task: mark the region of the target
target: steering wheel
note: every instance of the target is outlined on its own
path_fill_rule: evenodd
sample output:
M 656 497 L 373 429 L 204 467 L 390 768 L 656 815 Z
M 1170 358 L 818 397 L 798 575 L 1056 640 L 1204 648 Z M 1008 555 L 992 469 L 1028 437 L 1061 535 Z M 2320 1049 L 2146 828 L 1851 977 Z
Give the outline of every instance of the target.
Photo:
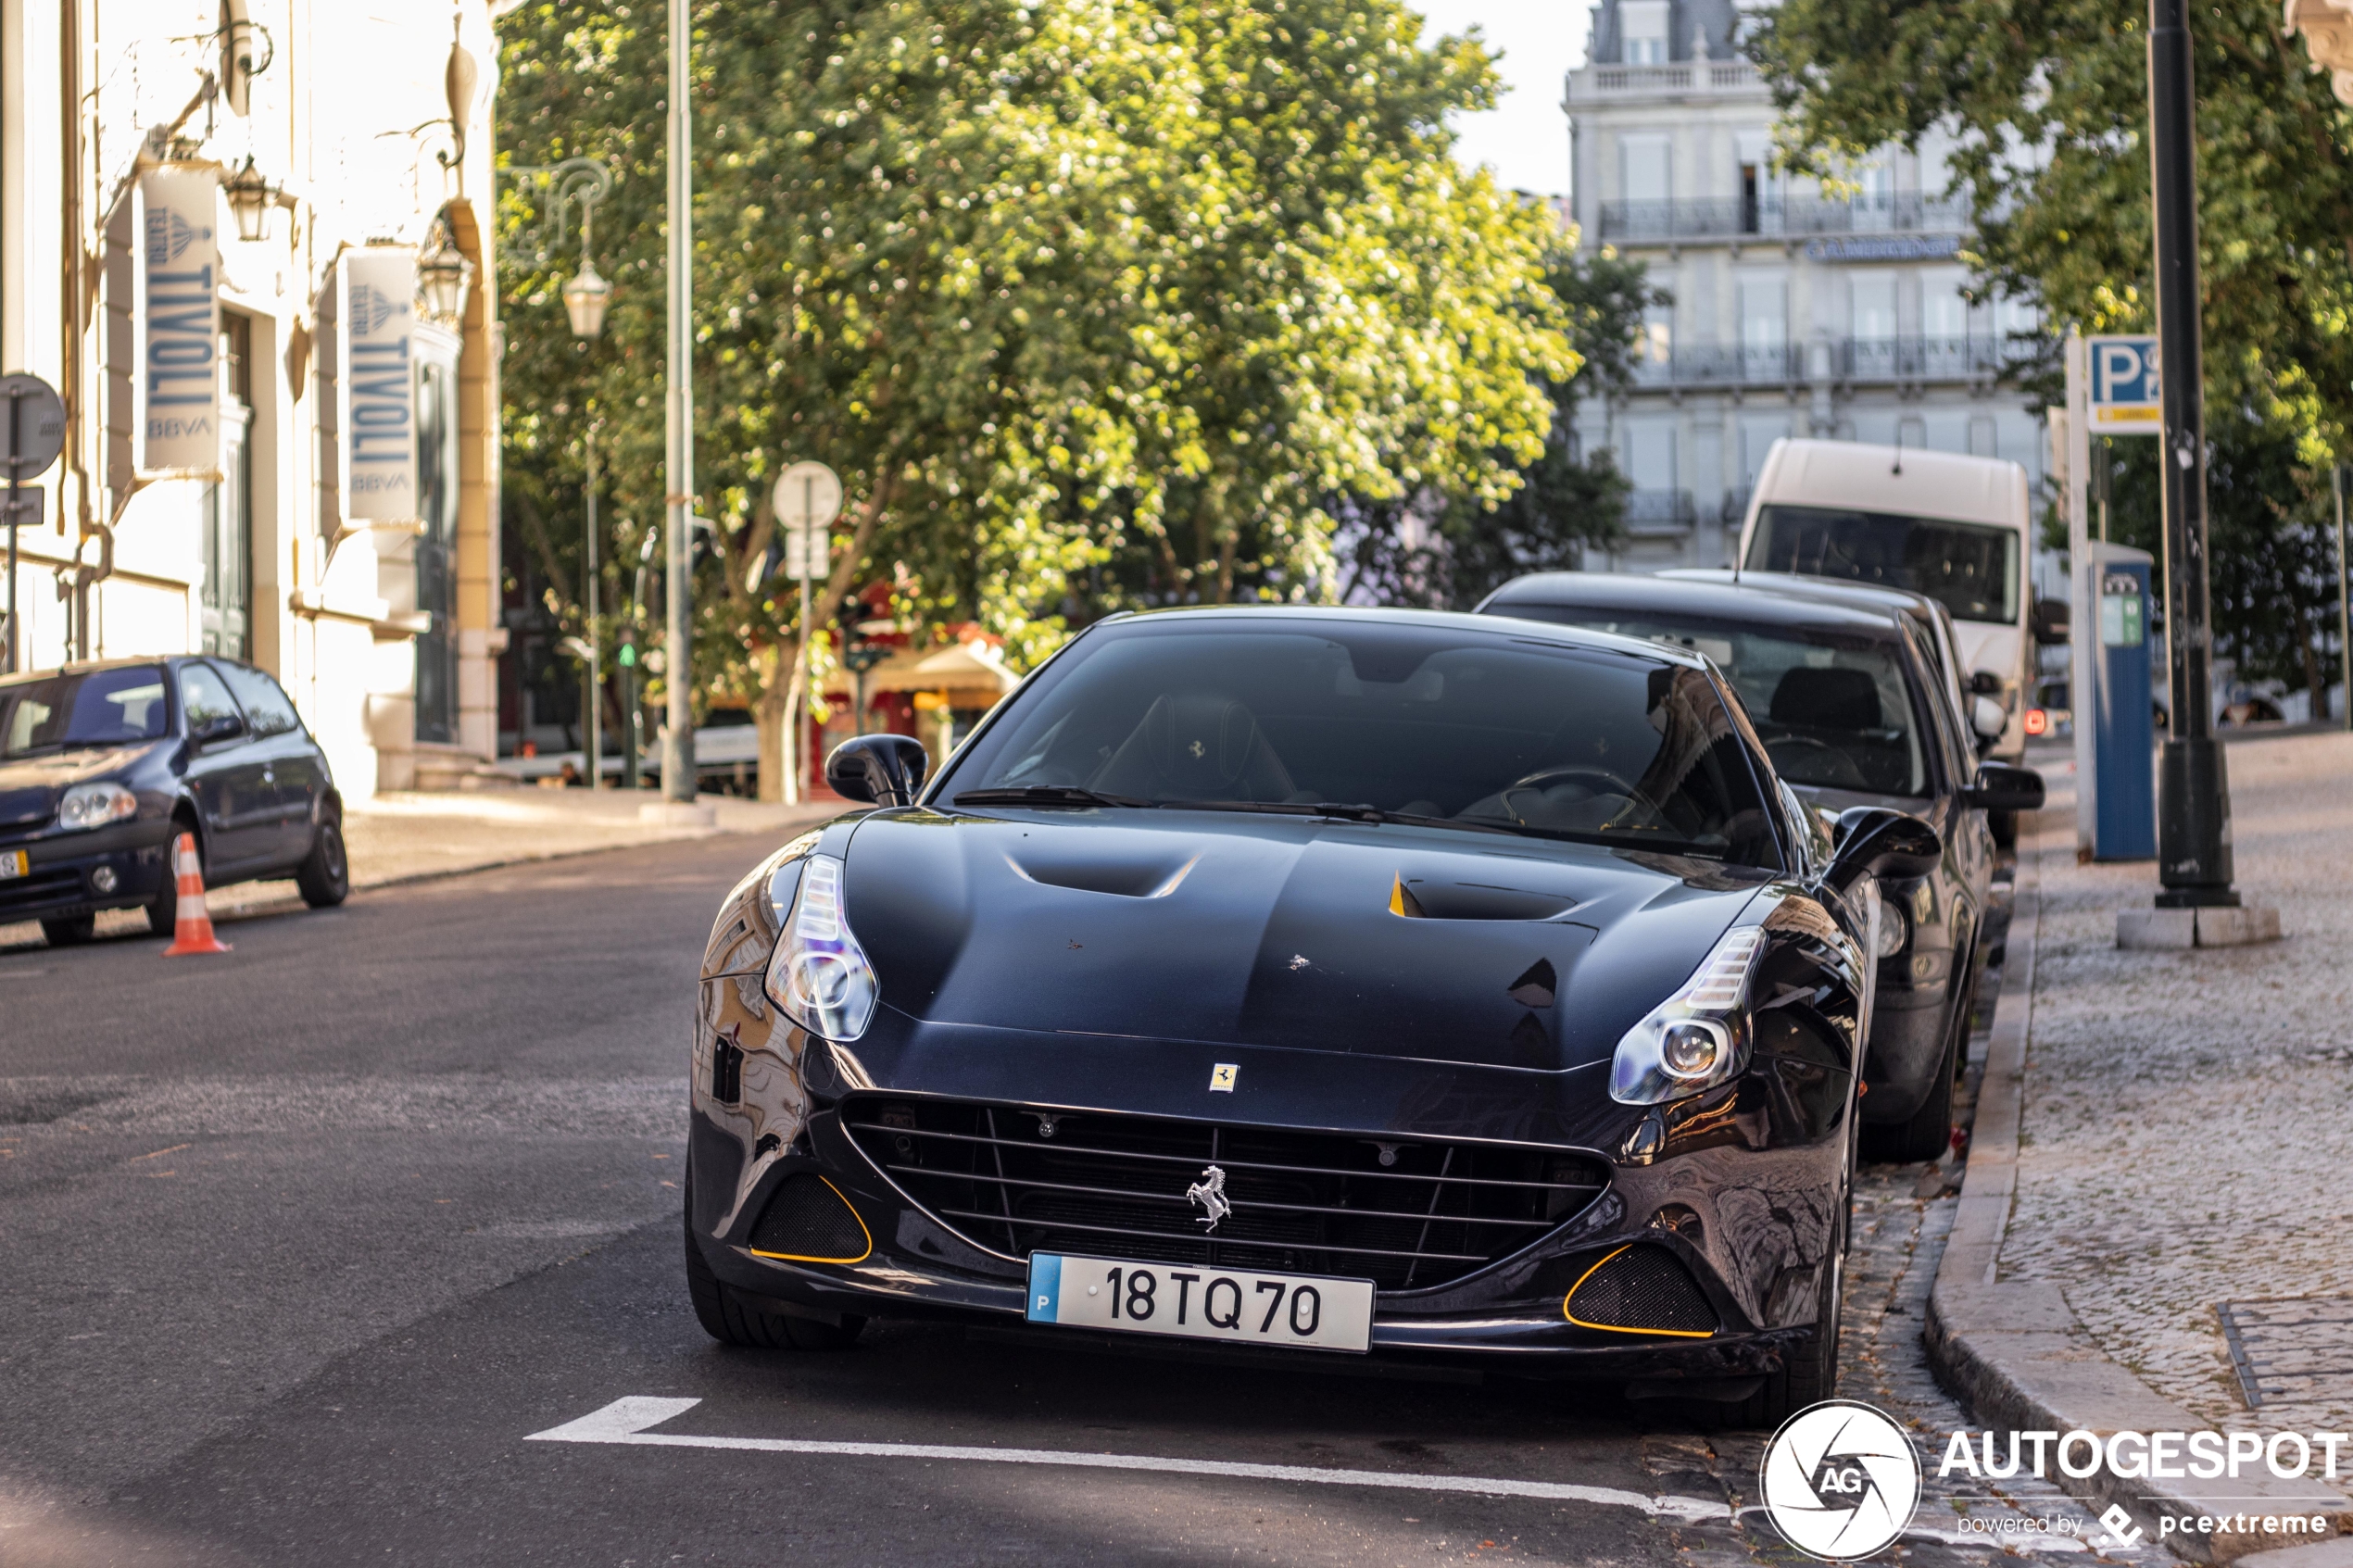
M 1565 784 L 1579 784 L 1598 794 L 1606 793 L 1633 797 L 1639 796 L 1636 787 L 1607 769 L 1585 765 L 1568 765 L 1540 770 L 1516 781 L 1504 792 L 1506 796 L 1521 789 L 1543 790 Z M 1597 787 L 1590 781 L 1597 781 L 1605 787 Z

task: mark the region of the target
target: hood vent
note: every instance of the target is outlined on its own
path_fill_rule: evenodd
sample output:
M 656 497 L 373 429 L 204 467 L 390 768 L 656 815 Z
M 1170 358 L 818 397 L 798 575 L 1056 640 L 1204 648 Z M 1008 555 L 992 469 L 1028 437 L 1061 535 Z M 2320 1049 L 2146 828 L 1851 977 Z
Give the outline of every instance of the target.
M 1199 853 L 1181 859 L 1168 855 L 1140 857 L 1088 856 L 1030 849 L 1023 859 L 1009 853 L 1004 856 L 1007 865 L 1026 882 L 1080 891 L 1135 898 L 1164 897 L 1175 892 L 1201 859 Z
M 1406 918 L 1465 921 L 1549 921 L 1560 917 L 1577 907 L 1577 900 L 1567 896 L 1492 884 L 1403 878 L 1401 873 L 1394 879 L 1389 906 L 1391 913 Z

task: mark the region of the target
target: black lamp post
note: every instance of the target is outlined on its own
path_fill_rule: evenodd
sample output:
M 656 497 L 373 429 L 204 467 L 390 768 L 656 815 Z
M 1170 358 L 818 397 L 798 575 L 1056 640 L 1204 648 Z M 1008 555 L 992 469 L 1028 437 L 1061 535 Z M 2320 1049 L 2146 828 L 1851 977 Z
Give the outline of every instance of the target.
M 2210 607 L 2202 402 L 2201 311 L 2196 183 L 2194 78 L 2185 0 L 2151 0 L 2148 54 L 2156 308 L 2161 370 L 2163 525 L 2171 676 L 2170 733 L 2161 751 L 2158 799 L 2159 908 L 2237 906 L 2229 829 L 2229 797 L 2223 749 L 2212 734 Z

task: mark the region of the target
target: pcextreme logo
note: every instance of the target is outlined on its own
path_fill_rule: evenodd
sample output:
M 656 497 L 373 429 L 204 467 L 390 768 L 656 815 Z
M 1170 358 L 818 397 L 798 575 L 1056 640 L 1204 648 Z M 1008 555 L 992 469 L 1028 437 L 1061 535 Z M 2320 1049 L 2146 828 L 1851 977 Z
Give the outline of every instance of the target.
M 1922 1467 L 1909 1436 L 1894 1420 L 1874 1408 L 1852 1401 L 1831 1399 L 1800 1411 L 1782 1425 L 1768 1444 L 1760 1470 L 1760 1493 L 1767 1513 L 1793 1547 L 1822 1561 L 1843 1562 L 1869 1556 L 1893 1544 L 1913 1519 L 1922 1487 Z

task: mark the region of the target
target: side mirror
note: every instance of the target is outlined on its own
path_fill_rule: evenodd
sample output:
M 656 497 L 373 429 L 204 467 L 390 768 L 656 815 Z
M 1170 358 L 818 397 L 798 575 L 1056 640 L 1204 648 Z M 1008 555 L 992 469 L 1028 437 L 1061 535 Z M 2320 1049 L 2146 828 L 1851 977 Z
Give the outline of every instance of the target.
M 2039 598 L 2032 603 L 2030 620 L 2033 637 L 2038 645 L 2046 646 L 2065 645 L 2070 641 L 2071 605 L 2065 599 Z
M 243 736 L 247 727 L 241 718 L 233 714 L 213 714 L 197 721 L 191 727 L 191 739 L 200 746 L 208 746 Z
M 1963 792 L 1963 806 L 1994 811 L 2021 811 L 2040 809 L 2045 802 L 2045 787 L 2041 774 L 2033 770 L 1989 761 L 1981 765 L 1974 784 Z
M 1920 819 L 1883 808 L 1856 807 L 1841 814 L 1833 836 L 1837 848 L 1826 880 L 1842 891 L 1866 875 L 1883 878 L 1924 877 L 1934 870 L 1942 859 L 1943 844 L 1935 829 Z
M 1993 672 L 1980 670 L 1969 672 L 1966 684 L 1966 690 L 1974 696 L 2000 698 L 2003 689 L 2000 677 Z
M 1981 739 L 1989 742 L 1999 738 L 2007 725 L 2007 714 L 1999 702 L 1990 696 L 1980 696 L 1972 697 L 1970 713 L 1972 729 Z
M 894 734 L 873 734 L 855 737 L 841 744 L 827 758 L 824 772 L 827 784 L 846 799 L 887 807 L 912 805 L 928 771 L 928 756 L 925 747 L 912 737 Z

